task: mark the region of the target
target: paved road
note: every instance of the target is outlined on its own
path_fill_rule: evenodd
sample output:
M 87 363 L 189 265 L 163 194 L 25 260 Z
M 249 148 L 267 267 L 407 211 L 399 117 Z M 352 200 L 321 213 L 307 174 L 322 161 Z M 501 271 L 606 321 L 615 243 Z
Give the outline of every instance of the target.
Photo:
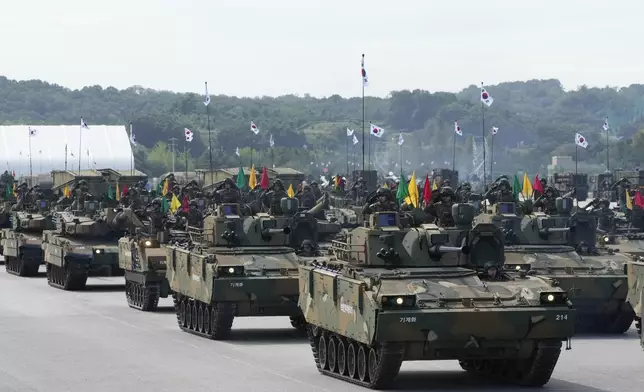
M 320 375 L 315 369 L 308 344 L 294 332 L 286 318 L 251 318 L 235 320 L 233 340 L 228 342 L 211 341 L 182 332 L 178 329 L 170 300 L 162 300 L 164 310 L 156 313 L 146 313 L 133 310 L 126 305 L 121 278 L 89 279 L 90 290 L 83 292 L 66 292 L 49 287 L 44 278 L 21 278 L 9 275 L 0 266 L 0 391 L 85 392 L 114 392 L 271 391 L 328 391 L 339 392 L 365 389 Z M 636 390 L 644 384 L 644 353 L 637 343 L 635 329 L 624 336 L 613 338 L 586 337 L 573 339 L 573 349 L 562 354 L 553 378 L 543 391 L 617 391 Z M 520 390 L 511 386 L 484 384 L 470 377 L 453 361 L 441 362 L 406 362 L 398 379 L 397 389 L 408 391 L 438 390 L 443 391 Z

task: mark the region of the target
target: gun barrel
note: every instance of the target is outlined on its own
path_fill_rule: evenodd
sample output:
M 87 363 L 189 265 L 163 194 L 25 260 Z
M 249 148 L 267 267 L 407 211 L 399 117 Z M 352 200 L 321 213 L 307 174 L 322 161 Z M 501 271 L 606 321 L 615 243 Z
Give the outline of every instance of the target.
M 274 228 L 261 230 L 264 235 L 278 234 L 282 233 L 285 234 L 290 234 L 290 227 L 286 227 L 282 229 Z
M 430 252 L 433 253 L 455 253 L 464 251 L 466 247 L 457 247 L 441 245 L 434 245 L 430 247 Z
M 545 228 L 540 230 L 540 233 L 546 235 L 550 233 L 566 232 L 570 232 L 570 228 Z

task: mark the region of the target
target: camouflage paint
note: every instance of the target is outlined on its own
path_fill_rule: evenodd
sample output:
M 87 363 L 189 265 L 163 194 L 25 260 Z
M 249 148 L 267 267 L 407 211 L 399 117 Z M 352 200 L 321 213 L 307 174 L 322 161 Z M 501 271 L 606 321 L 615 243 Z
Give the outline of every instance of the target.
M 644 350 L 644 335 L 642 335 L 642 318 L 644 314 L 644 261 L 633 261 L 628 264 L 627 270 L 629 291 L 628 294 L 628 300 L 635 312 L 636 325 L 640 340 L 640 344 Z

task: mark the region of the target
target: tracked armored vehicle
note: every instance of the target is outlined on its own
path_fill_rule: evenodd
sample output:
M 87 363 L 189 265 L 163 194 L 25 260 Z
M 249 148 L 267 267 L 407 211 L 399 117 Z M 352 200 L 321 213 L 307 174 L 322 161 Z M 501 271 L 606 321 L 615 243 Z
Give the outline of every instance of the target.
M 374 389 L 386 388 L 397 375 L 403 361 L 422 360 L 457 360 L 465 371 L 496 377 L 522 385 L 541 386 L 548 382 L 559 357 L 562 343 L 573 335 L 575 313 L 566 293 L 548 279 L 524 275 L 513 277 L 502 272 L 504 256 L 503 237 L 499 229 L 489 223 L 472 226 L 475 207 L 466 203 L 452 206 L 456 228 L 440 228 L 433 224 L 414 224 L 403 228 L 398 212 L 381 212 L 370 215 L 367 227 L 357 228 L 350 233 L 346 243 L 334 242 L 334 252 L 339 261 L 323 263 L 313 262 L 301 266 L 299 305 L 309 326 L 308 333 L 315 363 L 320 373 Z
M 128 305 L 133 308 L 144 311 L 153 311 L 157 309 L 160 298 L 167 298 L 171 292 L 167 278 L 167 271 L 166 266 L 167 252 L 165 246 L 170 243 L 177 241 L 187 240 L 187 232 L 172 230 L 154 232 L 151 223 L 142 221 L 130 211 L 127 218 L 131 223 L 128 235 L 119 239 L 119 267 L 125 271 L 125 292 Z
M 53 212 L 53 218 L 56 229 L 43 231 L 43 242 L 44 258 L 47 268 L 47 278 L 50 286 L 66 290 L 84 290 L 88 276 L 112 276 L 114 270 L 118 268 L 118 239 L 125 233 L 117 217 L 118 212 L 112 208 L 106 208 L 99 210 L 99 201 L 85 201 L 83 210 Z
M 637 259 L 639 260 L 631 262 L 627 265 L 628 284 L 629 290 L 628 297 L 628 301 L 634 309 L 635 315 L 635 325 L 638 333 L 641 346 L 644 350 L 644 336 L 642 333 L 642 321 L 644 314 L 644 261 L 641 257 Z
M 289 316 L 294 327 L 303 328 L 303 319 L 297 305 L 298 285 L 298 258 L 293 249 L 288 246 L 289 227 L 277 228 L 277 221 L 267 214 L 260 213 L 255 216 L 240 216 L 240 204 L 222 204 L 217 206 L 215 214 L 205 218 L 202 229 L 191 229 L 192 243 L 188 246 L 167 246 L 167 276 L 173 295 L 175 309 L 180 329 L 211 339 L 223 340 L 229 338 L 234 317 L 257 316 Z
M 301 245 L 303 241 L 307 240 L 318 246 L 330 245 L 331 241 L 340 234 L 342 228 L 339 223 L 315 218 L 321 214 L 328 206 L 328 199 L 324 196 L 318 200 L 316 205 L 312 208 L 307 210 L 300 210 L 298 199 L 292 198 L 285 198 L 281 200 L 283 214 L 279 216 L 273 216 L 277 223 L 277 228 L 282 229 L 289 228 L 290 232 L 288 245 L 297 250 Z
M 42 235 L 43 231 L 53 229 L 53 223 L 51 215 L 49 211 L 49 202 L 46 200 L 35 200 L 35 206 L 30 206 L 26 209 L 21 211 L 13 211 L 11 219 L 12 223 L 12 229 L 2 229 L 2 246 L 4 254 L 6 271 L 11 274 L 26 277 L 37 276 L 40 265 L 44 263 L 42 244 Z
M 630 306 L 625 300 L 628 291 L 624 266 L 625 258 L 618 255 L 603 254 L 596 251 L 591 243 L 582 244 L 581 230 L 592 230 L 594 223 L 589 217 L 584 217 L 580 214 L 571 215 L 573 200 L 566 197 L 556 199 L 557 215 L 552 215 L 528 210 L 528 215 L 518 216 L 515 203 L 497 203 L 486 213 L 476 217 L 476 222 L 493 223 L 504 231 L 506 266 L 510 266 L 517 272 L 540 276 L 554 280 L 561 288 L 567 292 L 577 311 L 577 332 L 586 332 L 620 334 L 629 329 L 633 319 L 633 312 Z

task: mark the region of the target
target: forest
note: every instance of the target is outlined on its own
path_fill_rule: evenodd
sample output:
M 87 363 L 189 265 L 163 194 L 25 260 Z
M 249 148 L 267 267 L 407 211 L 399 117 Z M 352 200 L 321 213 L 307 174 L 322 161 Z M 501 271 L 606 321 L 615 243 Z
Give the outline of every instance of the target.
M 76 124 L 81 116 L 90 124 L 121 125 L 132 123 L 138 145 L 135 151 L 136 167 L 153 176 L 170 171 L 173 156 L 168 146 L 170 138 L 177 138 L 176 170 L 184 170 L 184 152 L 188 154 L 188 169 L 209 167 L 208 121 L 210 123 L 213 167 L 232 167 L 244 164 L 287 166 L 313 174 L 322 173 L 324 168 L 333 173 L 346 173 L 348 155 L 349 171 L 362 165 L 363 102 L 361 98 L 294 96 L 243 98 L 213 95 L 207 109 L 200 94 L 159 91 L 136 86 L 121 90 L 111 87 L 91 86 L 75 90 L 38 80 L 18 81 L 0 77 L 0 124 Z M 516 172 L 545 173 L 551 156 L 576 155 L 574 136 L 579 131 L 589 142 L 588 149 L 578 149 L 580 170 L 600 171 L 605 169 L 607 145 L 610 150 L 610 168 L 631 168 L 642 166 L 644 142 L 644 85 L 634 84 L 627 87 L 592 88 L 581 86 L 574 90 L 565 90 L 557 79 L 510 82 L 485 87 L 495 102 L 489 107 L 482 108 L 479 86 L 471 85 L 456 93 L 415 90 L 392 91 L 387 98 L 365 97 L 364 104 L 366 152 L 371 151 L 370 165 L 381 170 L 399 172 L 401 164 L 406 172 L 441 167 L 451 167 L 453 159 L 458 169 L 465 172 L 472 171 L 472 155 L 486 133 L 488 157 L 494 151 L 495 172 Z M 369 135 L 369 122 L 384 128 L 383 138 L 377 138 Z M 195 137 L 191 143 L 184 143 L 184 127 L 193 130 Z M 464 136 L 455 136 L 454 121 L 459 124 Z M 358 142 L 347 136 L 347 128 L 354 129 Z M 256 135 L 249 129 L 252 120 L 261 131 Z M 602 129 L 606 117 L 610 123 L 609 131 Z M 498 127 L 498 133 L 492 137 L 491 128 Z M 400 134 L 404 142 L 399 146 Z

